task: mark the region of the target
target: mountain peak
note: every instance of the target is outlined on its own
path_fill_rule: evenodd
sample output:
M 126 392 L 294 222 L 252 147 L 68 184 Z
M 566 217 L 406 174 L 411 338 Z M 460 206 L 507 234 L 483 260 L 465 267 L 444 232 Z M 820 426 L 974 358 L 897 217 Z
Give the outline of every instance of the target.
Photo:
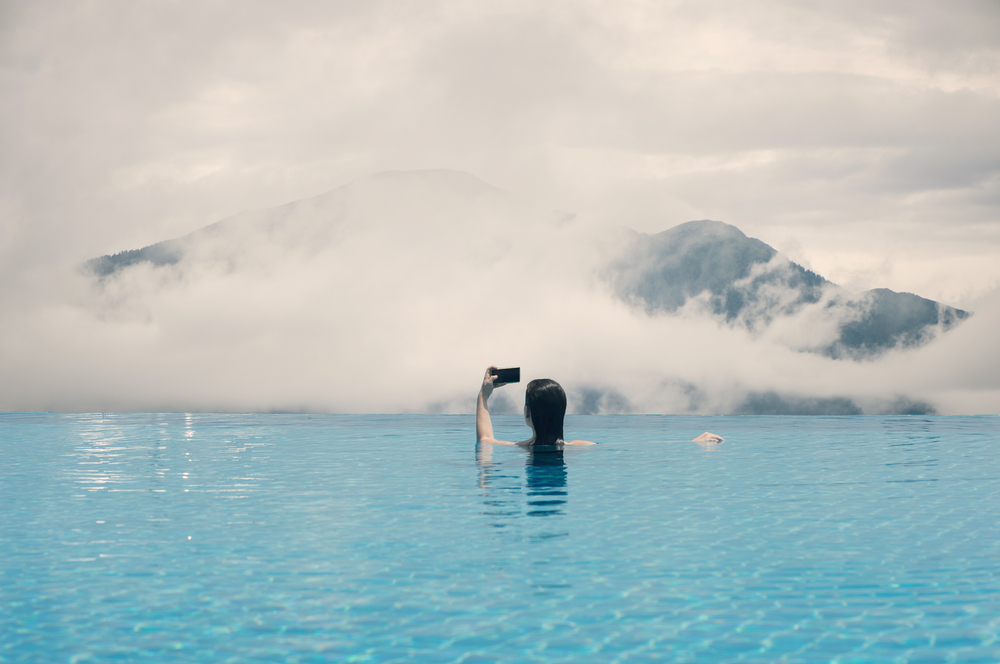
M 241 212 L 180 237 L 159 242 L 149 246 L 94 258 L 84 264 L 83 269 L 99 278 L 106 278 L 128 267 L 144 263 L 154 267 L 177 265 L 184 257 L 200 250 L 202 255 L 214 244 L 217 259 L 230 262 L 245 250 L 247 244 L 316 249 L 328 246 L 347 223 L 372 226 L 389 219 L 407 218 L 420 220 L 425 225 L 451 221 L 464 223 L 501 211 L 509 213 L 521 204 L 513 195 L 465 171 L 445 169 L 391 170 L 364 176 L 323 193 L 271 208 Z
M 778 252 L 761 241 L 748 237 L 735 226 L 712 220 L 699 220 L 684 223 L 652 236 L 641 234 L 621 259 L 612 266 L 613 280 L 619 295 L 626 299 L 640 301 L 650 314 L 658 311 L 671 312 L 683 306 L 689 299 L 707 291 L 719 301 L 713 303 L 714 313 L 725 313 L 729 321 L 740 313 L 744 303 L 726 295 L 732 284 L 748 278 L 756 265 L 769 263 Z M 823 280 L 809 271 L 818 286 Z
M 722 317 L 730 324 L 740 324 L 752 330 L 761 330 L 777 317 L 795 315 L 811 306 L 821 317 L 837 321 L 836 336 L 827 340 L 813 339 L 809 350 L 837 358 L 860 359 L 877 355 L 894 347 L 917 347 L 968 317 L 969 313 L 911 294 L 877 288 L 854 296 L 804 267 L 787 260 L 774 260 L 779 254 L 775 249 L 726 223 L 710 220 L 700 220 L 684 223 L 654 235 L 637 234 L 630 248 L 609 268 L 610 280 L 620 298 L 644 308 L 650 314 L 674 312 L 694 300 L 710 314 Z
M 691 237 L 742 238 L 748 238 L 738 227 L 720 221 L 704 219 L 702 220 L 695 220 L 683 223 L 661 232 L 656 236 L 666 236 L 676 239 Z

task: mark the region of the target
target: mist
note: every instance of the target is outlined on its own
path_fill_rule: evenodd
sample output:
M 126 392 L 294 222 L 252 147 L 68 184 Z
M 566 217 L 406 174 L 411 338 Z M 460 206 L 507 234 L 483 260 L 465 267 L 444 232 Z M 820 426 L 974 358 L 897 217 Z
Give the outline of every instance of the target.
M 996 328 L 1000 277 L 1000 10 L 995 2 L 841 2 L 835 6 L 779 0 L 632 2 L 405 2 L 167 3 L 10 1 L 0 8 L 0 410 L 275 410 L 339 412 L 467 412 L 486 365 L 520 365 L 526 378 L 548 376 L 565 384 L 576 412 L 998 412 Z M 972 311 L 972 317 L 918 348 L 892 350 L 863 361 L 817 354 L 852 313 L 842 292 L 801 308 L 778 287 L 766 304 L 796 310 L 721 321 L 708 301 L 695 298 L 676 310 L 650 310 L 622 296 L 605 272 L 630 232 L 652 234 L 701 218 L 726 222 L 782 252 L 769 270 L 779 275 L 784 259 L 816 272 L 851 294 L 887 287 Z M 179 238 L 184 258 L 164 265 L 140 263 L 98 280 L 80 269 L 88 260 Z M 497 407 L 517 410 L 523 386 L 509 386 Z M 426 175 L 396 177 L 396 189 L 380 195 L 380 173 Z M 427 173 L 460 174 L 428 186 Z
M 33 292 L 5 312 L 0 406 L 6 410 L 105 411 L 168 410 L 334 412 L 470 412 L 486 366 L 521 366 L 523 378 L 553 377 L 568 388 L 571 412 L 726 413 L 773 408 L 833 413 L 848 400 L 860 413 L 894 412 L 923 403 L 921 412 L 962 413 L 996 412 L 1000 387 L 994 338 L 1000 310 L 995 294 L 985 300 L 972 318 L 918 350 L 896 350 L 860 363 L 804 352 L 804 340 L 827 340 L 834 311 L 823 302 L 775 325 L 754 326 L 709 316 L 696 299 L 673 313 L 652 313 L 616 295 L 604 269 L 624 248 L 626 233 L 576 215 L 538 208 L 467 173 L 451 171 L 382 172 L 319 196 L 273 209 L 244 213 L 178 240 L 180 260 L 158 266 L 143 261 L 99 278 L 79 265 L 42 276 L 21 292 Z M 497 392 L 499 410 L 516 410 L 523 401 L 523 385 L 510 385 Z

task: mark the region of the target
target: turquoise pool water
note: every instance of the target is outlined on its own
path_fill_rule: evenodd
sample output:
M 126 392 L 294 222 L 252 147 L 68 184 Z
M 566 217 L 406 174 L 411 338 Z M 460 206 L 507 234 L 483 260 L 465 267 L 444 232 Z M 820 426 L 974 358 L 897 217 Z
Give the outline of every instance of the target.
M 108 415 L 0 414 L 0 661 L 23 662 L 326 662 L 1000 662 L 1000 422 L 998 417 L 853 417 L 844 418 L 597 416 L 568 418 L 567 434 L 611 444 L 532 456 L 516 448 L 476 449 L 472 416 L 355 416 L 154 414 Z M 647 440 L 690 438 L 706 429 L 728 437 L 724 445 L 639 444 Z M 515 437 L 525 430 L 517 418 L 498 417 L 497 435 Z

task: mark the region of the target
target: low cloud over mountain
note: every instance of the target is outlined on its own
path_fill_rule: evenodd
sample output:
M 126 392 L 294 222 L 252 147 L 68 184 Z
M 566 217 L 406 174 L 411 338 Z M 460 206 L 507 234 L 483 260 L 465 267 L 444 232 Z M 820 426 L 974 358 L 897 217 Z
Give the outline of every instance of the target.
M 180 238 L 93 259 L 76 276 L 54 281 L 37 300 L 21 302 L 3 331 L 3 374 L 17 378 L 0 389 L 0 406 L 9 409 L 98 410 L 273 410 L 353 412 L 470 412 L 482 369 L 488 364 L 521 365 L 526 379 L 549 375 L 566 385 L 574 412 L 695 412 L 801 414 L 975 412 L 988 408 L 998 389 L 992 378 L 980 378 L 982 363 L 967 355 L 995 319 L 990 307 L 953 329 L 968 313 L 913 295 L 881 290 L 852 294 L 787 259 L 770 247 L 721 222 L 693 221 L 653 235 L 606 228 L 582 216 L 539 209 L 468 174 L 451 170 L 376 174 L 318 196 L 271 209 L 241 213 Z M 523 385 L 504 387 L 497 405 L 518 411 Z
M 776 250 L 757 239 L 747 237 L 738 228 L 721 222 L 705 220 L 685 223 L 652 236 L 636 233 L 628 248 L 607 270 L 618 296 L 641 307 L 649 314 L 673 313 L 686 306 L 755 332 L 762 332 L 778 319 L 790 319 L 786 326 L 800 328 L 794 347 L 834 358 L 868 359 L 894 348 L 914 348 L 922 345 L 967 317 L 969 313 L 911 294 L 879 289 L 853 294 L 780 255 Z

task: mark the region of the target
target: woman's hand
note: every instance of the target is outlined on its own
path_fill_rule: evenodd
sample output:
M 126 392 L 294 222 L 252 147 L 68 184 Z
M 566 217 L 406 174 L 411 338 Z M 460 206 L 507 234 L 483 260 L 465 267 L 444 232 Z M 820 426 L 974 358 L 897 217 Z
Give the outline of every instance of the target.
M 494 365 L 486 369 L 481 392 L 484 401 L 488 400 L 489 397 L 495 387 L 501 387 L 507 383 L 495 383 L 497 376 L 491 374 L 492 370 L 497 369 Z
M 706 432 L 693 439 L 692 442 L 703 443 L 716 444 L 724 442 L 724 438 L 712 433 Z

